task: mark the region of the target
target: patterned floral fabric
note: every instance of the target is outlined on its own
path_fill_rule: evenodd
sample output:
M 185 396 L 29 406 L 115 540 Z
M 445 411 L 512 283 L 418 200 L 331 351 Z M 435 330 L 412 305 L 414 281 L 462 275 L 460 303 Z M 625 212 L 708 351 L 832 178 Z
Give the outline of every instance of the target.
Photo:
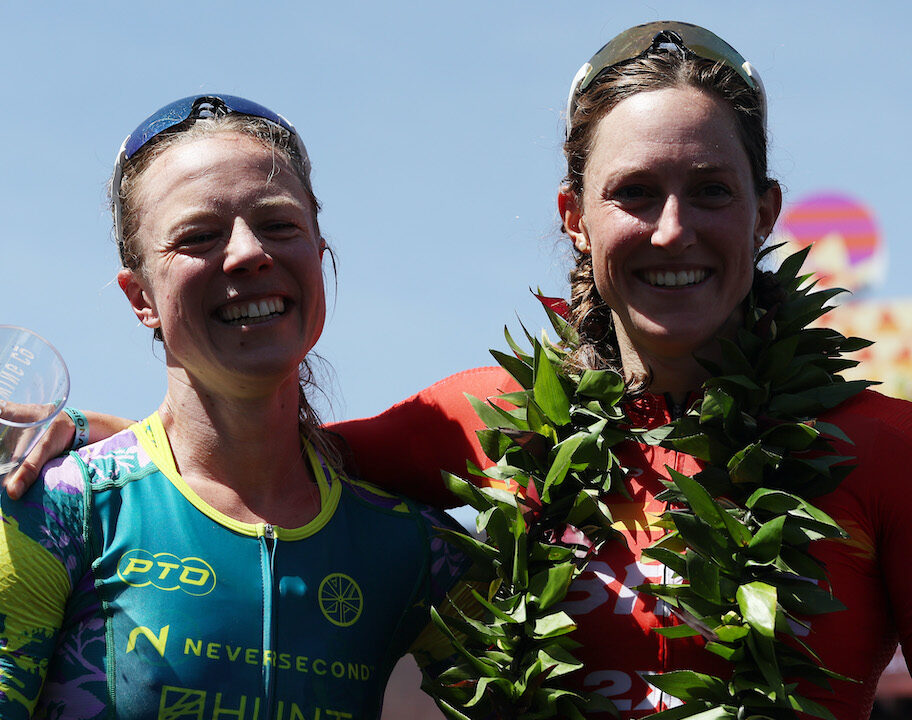
M 332 473 L 309 451 L 321 494 L 321 513 L 305 526 L 291 529 L 233 521 L 201 501 L 177 473 L 160 419 L 155 415 L 122 433 L 47 465 L 41 481 L 18 504 L 2 498 L 0 536 L 0 716 L 6 720 L 33 717 L 63 720 L 162 718 L 377 718 L 387 677 L 397 659 L 411 649 L 423 663 L 439 659 L 439 639 L 427 629 L 429 604 L 440 602 L 465 570 L 466 559 L 435 536 L 435 527 L 453 525 L 446 515 Z

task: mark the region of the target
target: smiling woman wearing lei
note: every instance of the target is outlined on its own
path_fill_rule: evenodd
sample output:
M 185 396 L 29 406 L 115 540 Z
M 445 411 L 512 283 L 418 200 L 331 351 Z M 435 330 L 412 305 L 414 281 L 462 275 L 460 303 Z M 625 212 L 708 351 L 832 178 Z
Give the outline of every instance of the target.
M 910 473 L 900 454 L 912 444 L 912 405 L 843 381 L 837 372 L 855 363 L 842 357 L 865 343 L 807 325 L 824 314 L 827 295 L 810 291 L 799 274 L 800 258 L 788 259 L 775 274 L 757 268 L 781 207 L 781 190 L 767 172 L 765 95 L 756 70 L 718 36 L 688 23 L 660 22 L 629 29 L 603 47 L 573 78 L 567 116 L 567 174 L 558 194 L 561 221 L 575 253 L 569 303 L 549 303 L 549 313 L 562 339 L 495 355 L 504 367 L 475 369 L 446 379 L 376 417 L 336 426 L 374 481 L 438 504 L 455 502 L 437 479 L 437 467 L 465 475 L 465 459 L 489 469 L 475 483 L 511 488 L 515 494 L 448 483 L 461 499 L 481 509 L 489 546 L 461 542 L 491 574 L 486 625 L 466 623 L 466 654 L 439 689 L 455 717 L 609 717 L 605 700 L 626 720 L 665 710 L 668 719 L 832 717 L 859 720 L 869 716 L 878 677 L 898 645 L 912 645 L 912 578 L 904 562 L 912 541 L 906 510 Z M 485 432 L 464 392 L 483 399 L 507 393 L 506 401 L 473 404 L 489 425 Z M 409 470 L 424 471 L 424 484 L 408 482 Z
M 471 442 L 478 467 L 501 461 L 480 483 L 519 483 L 525 520 L 496 492 L 484 496 L 452 483 L 462 499 L 480 510 L 496 555 L 480 549 L 475 556 L 490 567 L 493 606 L 445 696 L 470 717 L 600 717 L 592 694 L 609 699 L 622 719 L 640 718 L 669 707 L 667 718 L 825 717 L 859 720 L 869 717 L 878 678 L 899 642 L 912 645 L 912 580 L 904 562 L 912 537 L 905 510 L 911 473 L 895 456 L 912 443 L 912 405 L 842 381 L 837 372 L 855 363 L 840 356 L 865 343 L 805 326 L 823 314 L 828 294 L 809 292 L 792 257 L 776 274 L 756 269 L 782 204 L 780 187 L 767 173 L 766 101 L 757 71 L 721 39 L 701 27 L 663 21 L 629 29 L 602 48 L 573 79 L 567 114 L 567 174 L 558 196 L 561 220 L 576 254 L 566 321 L 553 317 L 563 342 L 496 355 L 503 369 L 477 369 L 447 379 L 377 417 L 339 428 L 364 457 L 379 426 L 399 437 L 420 426 L 411 444 L 416 463 L 435 453 L 437 463 L 462 475 L 459 453 Z M 490 429 L 472 439 L 478 425 L 461 394 L 487 398 L 504 393 L 521 408 L 508 416 L 476 402 Z M 548 539 L 586 554 L 573 562 L 540 544 Z M 558 635 L 575 626 L 567 636 L 581 646 L 556 646 L 541 628 Z

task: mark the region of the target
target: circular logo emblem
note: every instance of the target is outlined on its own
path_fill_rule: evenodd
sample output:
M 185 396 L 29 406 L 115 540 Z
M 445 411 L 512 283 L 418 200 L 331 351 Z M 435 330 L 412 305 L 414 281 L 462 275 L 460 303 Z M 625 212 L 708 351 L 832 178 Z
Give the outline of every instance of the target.
M 321 610 L 325 618 L 335 625 L 345 627 L 353 625 L 359 618 L 363 608 L 363 597 L 361 589 L 351 577 L 341 573 L 332 573 L 324 578 L 318 589 L 318 599 Z

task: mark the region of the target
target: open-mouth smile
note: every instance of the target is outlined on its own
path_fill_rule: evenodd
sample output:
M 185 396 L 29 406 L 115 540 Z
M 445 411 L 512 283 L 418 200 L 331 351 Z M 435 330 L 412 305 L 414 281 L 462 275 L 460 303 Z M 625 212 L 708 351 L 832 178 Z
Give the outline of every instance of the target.
M 643 270 L 636 273 L 639 278 L 651 286 L 662 287 L 684 287 L 696 285 L 702 282 L 710 275 L 710 271 L 705 268 L 695 268 L 686 270 Z
M 270 296 L 259 300 L 235 302 L 221 307 L 217 310 L 217 315 L 220 320 L 229 324 L 238 325 L 245 325 L 264 322 L 280 316 L 285 313 L 285 300 L 278 296 Z

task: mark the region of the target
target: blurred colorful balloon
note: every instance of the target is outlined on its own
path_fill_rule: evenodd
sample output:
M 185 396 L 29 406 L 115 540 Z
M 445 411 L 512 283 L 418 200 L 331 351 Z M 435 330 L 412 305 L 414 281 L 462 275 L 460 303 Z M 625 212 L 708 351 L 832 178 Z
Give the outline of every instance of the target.
M 786 251 L 790 253 L 814 243 L 804 268 L 807 272 L 815 272 L 821 287 L 841 287 L 854 292 L 873 286 L 883 280 L 886 262 L 885 251 L 873 213 L 860 202 L 843 194 L 831 192 L 806 197 L 786 209 L 778 225 L 777 241 L 786 241 Z

